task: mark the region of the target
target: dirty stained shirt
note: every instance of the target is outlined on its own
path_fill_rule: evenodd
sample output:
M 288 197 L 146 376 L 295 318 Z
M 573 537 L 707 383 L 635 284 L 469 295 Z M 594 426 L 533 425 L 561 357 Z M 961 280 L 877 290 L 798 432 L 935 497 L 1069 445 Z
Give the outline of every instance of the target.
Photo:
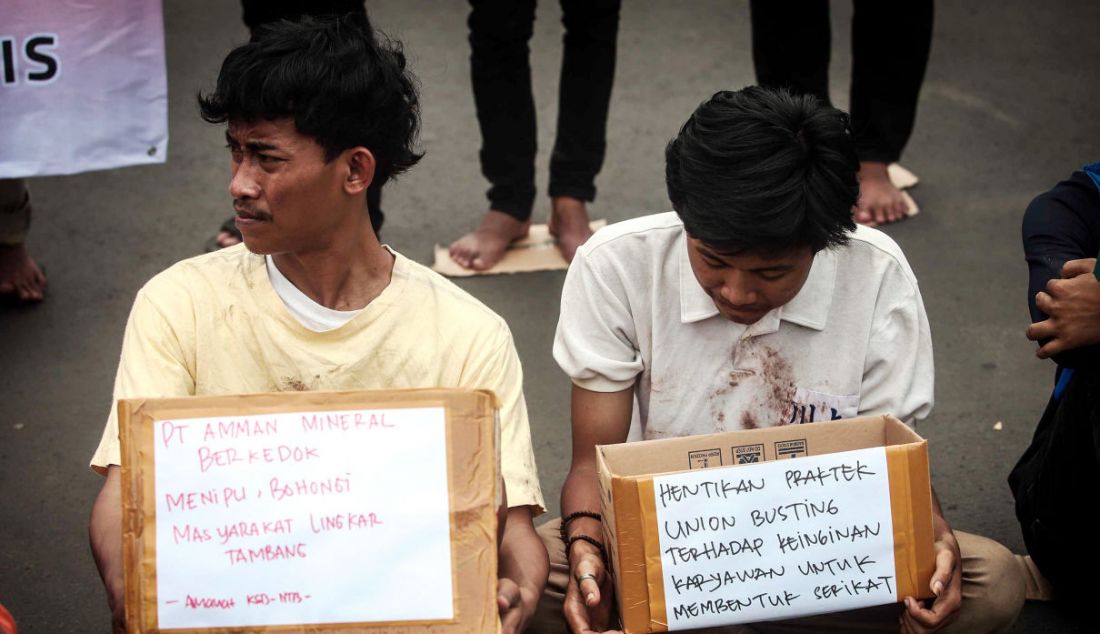
M 239 245 L 177 263 L 148 282 L 137 295 L 127 323 L 111 408 L 99 446 L 90 464 L 98 472 L 121 462 L 115 401 L 122 398 L 147 398 L 310 390 L 355 390 L 441 387 L 494 390 L 501 404 L 501 467 L 510 506 L 533 505 L 539 513 L 545 505 L 538 480 L 522 386 L 522 368 L 510 332 L 504 320 L 460 288 L 435 273 L 395 252 L 391 283 L 357 315 L 341 326 L 321 333 L 310 330 L 290 313 L 271 284 L 264 258 Z
M 817 252 L 806 282 L 795 298 L 748 327 L 725 319 L 692 274 L 683 224 L 673 211 L 629 220 L 599 230 L 577 253 L 565 280 L 554 346 L 555 360 L 578 387 L 602 393 L 634 388 L 635 408 L 629 439 L 672 437 L 890 413 L 909 423 L 927 416 L 933 405 L 934 371 L 930 331 L 917 282 L 899 247 L 884 233 L 862 226 L 851 232 L 849 245 Z

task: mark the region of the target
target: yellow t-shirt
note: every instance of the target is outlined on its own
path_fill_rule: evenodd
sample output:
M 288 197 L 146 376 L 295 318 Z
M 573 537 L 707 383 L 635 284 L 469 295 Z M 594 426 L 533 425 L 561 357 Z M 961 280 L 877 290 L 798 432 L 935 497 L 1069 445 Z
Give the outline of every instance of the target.
M 98 473 L 121 461 L 116 406 L 120 398 L 149 398 L 304 390 L 348 390 L 441 387 L 492 389 L 500 401 L 502 471 L 510 506 L 534 505 L 539 513 L 545 508 L 536 469 L 522 384 L 522 368 L 505 320 L 464 291 L 428 269 L 396 253 L 391 282 L 361 313 L 339 328 L 321 333 L 309 330 L 290 314 L 269 281 L 264 259 L 240 245 L 179 262 L 150 280 L 137 294 L 125 332 L 110 414 L 91 465 Z

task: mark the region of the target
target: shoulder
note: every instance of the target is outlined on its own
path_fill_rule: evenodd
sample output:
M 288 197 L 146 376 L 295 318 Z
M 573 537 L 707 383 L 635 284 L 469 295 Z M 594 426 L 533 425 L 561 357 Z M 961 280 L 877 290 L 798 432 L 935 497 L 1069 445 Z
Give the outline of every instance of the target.
M 917 287 L 917 279 L 899 245 L 885 233 L 873 228 L 857 225 L 857 229 L 849 234 L 849 243 L 838 249 L 839 259 L 846 275 L 872 287 L 879 287 L 888 280 L 900 278 L 914 291 Z
M 251 287 L 256 271 L 265 271 L 263 256 L 251 253 L 242 243 L 234 246 L 179 261 L 153 277 L 143 286 L 141 293 L 149 297 L 161 297 L 182 292 L 189 294 L 207 292 L 210 288 L 219 289 L 232 289 L 238 286 Z
M 675 211 L 643 216 L 612 224 L 598 230 L 578 251 L 578 255 L 585 260 L 613 259 L 630 258 L 633 262 L 647 254 L 662 253 L 683 234 L 683 225 Z
M 1091 234 L 1100 237 L 1100 191 L 1085 172 L 1076 170 L 1070 178 L 1059 183 L 1053 188 L 1036 196 L 1029 204 L 1025 212 L 1022 224 L 1022 231 L 1025 243 L 1036 238 L 1043 239 L 1048 235 L 1066 239 L 1082 239 Z
M 433 322 L 440 331 L 474 333 L 512 337 L 503 318 L 479 300 L 446 278 L 425 266 L 391 250 L 395 257 L 394 275 L 403 277 L 404 290 L 400 300 L 407 309 L 418 311 L 417 317 Z

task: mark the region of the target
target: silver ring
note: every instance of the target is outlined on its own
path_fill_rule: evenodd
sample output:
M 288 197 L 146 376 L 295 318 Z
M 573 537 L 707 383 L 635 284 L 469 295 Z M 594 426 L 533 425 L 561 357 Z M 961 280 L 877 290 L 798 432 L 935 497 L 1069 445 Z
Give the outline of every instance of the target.
M 596 581 L 596 575 L 590 573 L 585 574 L 581 575 L 576 578 L 578 585 L 582 584 L 585 580 L 589 580 Z

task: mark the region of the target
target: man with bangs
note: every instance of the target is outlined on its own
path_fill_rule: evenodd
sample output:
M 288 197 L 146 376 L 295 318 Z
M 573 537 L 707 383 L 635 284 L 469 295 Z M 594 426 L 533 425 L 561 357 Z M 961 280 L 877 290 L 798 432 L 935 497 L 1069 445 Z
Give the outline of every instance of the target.
M 852 209 L 858 198 L 858 163 L 846 115 L 813 97 L 754 87 L 717 93 L 700 106 L 666 148 L 666 183 L 674 211 L 627 220 L 598 231 L 578 252 L 565 280 L 554 357 L 572 380 L 573 461 L 561 496 L 562 520 L 539 529 L 552 557 L 547 594 L 564 603 L 564 617 L 574 632 L 604 631 L 614 626 L 613 587 L 600 525 L 595 446 L 634 440 L 673 437 L 890 413 L 910 424 L 927 416 L 933 405 L 933 343 L 916 279 L 899 247 L 882 232 L 853 224 Z M 951 530 L 936 501 L 933 515 L 936 565 L 930 588 L 936 600 L 905 599 L 905 603 L 719 631 L 934 631 L 949 625 L 956 632 L 986 632 L 1006 630 L 1022 607 L 1025 586 L 1012 554 L 991 540 Z
M 452 283 L 378 242 L 368 211 L 368 192 L 413 166 L 421 157 L 414 149 L 419 120 L 418 94 L 400 46 L 368 30 L 350 17 L 275 23 L 225 58 L 214 93 L 198 98 L 205 121 L 228 124 L 226 135 L 231 164 L 229 191 L 244 243 L 180 262 L 154 277 L 138 292 L 126 328 L 112 403 L 122 398 L 148 398 L 304 390 L 346 390 L 444 387 L 494 390 L 500 401 L 502 473 L 509 501 L 499 549 L 498 605 L 504 632 L 520 632 L 533 613 L 547 576 L 547 557 L 531 521 L 544 507 L 532 450 L 520 364 L 509 329 L 501 318 Z M 91 467 L 106 478 L 91 515 L 90 540 L 107 593 L 116 631 L 124 629 L 118 417 L 113 405 Z

